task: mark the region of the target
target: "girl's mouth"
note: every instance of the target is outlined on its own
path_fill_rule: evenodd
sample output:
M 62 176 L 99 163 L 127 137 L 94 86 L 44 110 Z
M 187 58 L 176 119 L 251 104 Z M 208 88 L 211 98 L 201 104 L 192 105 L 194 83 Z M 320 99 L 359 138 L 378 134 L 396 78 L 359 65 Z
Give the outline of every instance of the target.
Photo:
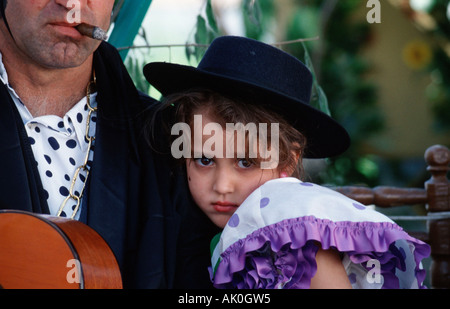
M 213 202 L 212 205 L 217 212 L 224 212 L 222 213 L 234 212 L 239 206 L 238 204 L 226 201 L 215 201 L 217 202 Z

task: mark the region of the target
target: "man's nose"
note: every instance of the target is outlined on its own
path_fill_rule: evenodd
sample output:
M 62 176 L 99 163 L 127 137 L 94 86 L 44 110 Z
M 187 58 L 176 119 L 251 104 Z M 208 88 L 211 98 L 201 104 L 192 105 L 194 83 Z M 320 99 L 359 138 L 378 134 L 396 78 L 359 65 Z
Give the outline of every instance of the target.
M 75 23 L 79 24 L 80 23 L 90 15 L 87 14 L 88 1 L 91 1 L 89 0 L 55 0 L 55 3 L 60 6 L 59 7 L 67 12 L 66 15 L 66 21 L 69 23 Z M 84 19 L 82 15 L 84 15 Z
M 68 10 L 76 9 L 80 9 L 80 10 L 86 6 L 88 1 L 89 0 L 55 0 L 55 3 L 66 8 Z

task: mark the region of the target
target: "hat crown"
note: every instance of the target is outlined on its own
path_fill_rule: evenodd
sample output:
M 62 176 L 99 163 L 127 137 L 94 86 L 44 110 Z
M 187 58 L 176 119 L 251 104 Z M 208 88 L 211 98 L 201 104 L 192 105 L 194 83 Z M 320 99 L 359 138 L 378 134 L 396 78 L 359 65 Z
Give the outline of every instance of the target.
M 311 73 L 303 63 L 296 58 L 277 48 L 252 39 L 229 36 L 217 38 L 213 41 L 197 67 L 200 70 L 216 74 L 225 75 L 231 78 L 265 88 L 308 104 L 310 100 L 312 83 L 312 77 Z
M 255 104 L 268 108 L 284 117 L 292 126 L 307 138 L 307 147 L 304 153 L 305 158 L 323 158 L 335 156 L 345 151 L 350 145 L 349 135 L 343 127 L 329 116 L 309 104 L 311 94 L 313 77 L 311 73 L 301 61 L 277 48 L 249 38 L 230 36 L 225 36 L 214 39 L 197 67 L 160 62 L 146 64 L 144 68 L 144 73 L 148 81 L 165 96 L 195 89 L 209 89 L 234 98 L 240 98 L 241 103 Z

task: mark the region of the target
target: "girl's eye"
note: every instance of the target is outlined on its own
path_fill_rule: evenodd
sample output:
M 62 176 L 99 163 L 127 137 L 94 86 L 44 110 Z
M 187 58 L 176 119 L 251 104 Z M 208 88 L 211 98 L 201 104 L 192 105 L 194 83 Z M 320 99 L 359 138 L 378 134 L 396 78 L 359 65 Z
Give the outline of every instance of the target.
M 213 160 L 209 158 L 205 157 L 201 157 L 203 158 L 195 159 L 195 161 L 196 163 L 201 166 L 210 166 L 213 162 Z
M 254 164 L 249 161 L 245 159 L 239 159 L 237 165 L 238 163 L 238 167 L 243 168 L 249 168 L 253 166 L 253 165 Z

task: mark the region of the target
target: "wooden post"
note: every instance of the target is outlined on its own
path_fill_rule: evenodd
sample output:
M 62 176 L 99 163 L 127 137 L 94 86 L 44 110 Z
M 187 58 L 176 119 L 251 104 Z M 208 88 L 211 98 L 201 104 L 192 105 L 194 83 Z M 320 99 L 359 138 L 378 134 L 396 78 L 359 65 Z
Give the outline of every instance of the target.
M 427 211 L 431 214 L 450 211 L 450 182 L 447 176 L 449 170 L 450 156 L 450 150 L 446 147 L 437 145 L 429 148 L 425 153 L 425 159 L 428 165 L 427 169 L 431 174 L 431 178 L 425 182 L 425 188 L 427 192 L 428 201 L 427 206 Z M 450 219 L 430 220 L 428 225 L 429 237 L 431 244 L 431 254 L 432 260 L 430 269 L 431 273 L 431 288 L 450 288 Z

